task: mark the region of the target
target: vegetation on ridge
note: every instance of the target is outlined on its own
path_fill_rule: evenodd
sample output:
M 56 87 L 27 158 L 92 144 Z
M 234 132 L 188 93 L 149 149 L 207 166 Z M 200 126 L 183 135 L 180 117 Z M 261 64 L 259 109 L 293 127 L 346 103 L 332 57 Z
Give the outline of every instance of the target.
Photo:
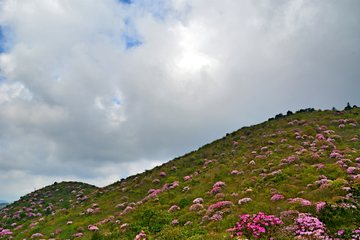
M 145 172 L 121 180 L 103 188 L 99 188 L 84 183 L 72 182 L 56 183 L 28 194 L 0 211 L 0 238 L 7 239 L 156 239 L 240 239 L 252 238 L 273 239 L 360 239 L 360 214 L 359 210 L 360 184 L 360 147 L 359 108 L 348 105 L 343 111 L 306 109 L 300 110 L 294 114 L 289 110 L 286 115 L 279 114 L 265 122 L 254 126 L 242 128 L 198 149 Z

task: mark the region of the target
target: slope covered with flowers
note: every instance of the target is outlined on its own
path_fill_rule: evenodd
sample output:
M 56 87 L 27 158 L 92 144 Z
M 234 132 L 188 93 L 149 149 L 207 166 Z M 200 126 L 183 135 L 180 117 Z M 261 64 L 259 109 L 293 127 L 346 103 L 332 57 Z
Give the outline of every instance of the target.
M 360 148 L 359 107 L 348 107 L 342 111 L 315 111 L 311 109 L 304 109 L 293 114 L 289 111 L 285 117 L 281 114 L 261 124 L 242 128 L 198 149 L 138 175 L 128 177 L 103 188 L 98 188 L 82 183 L 65 182 L 49 186 L 31 193 L 0 211 L 0 238 L 7 239 L 183 239 L 244 239 L 248 238 L 285 239 L 360 239 L 360 214 L 359 210 L 360 184 Z

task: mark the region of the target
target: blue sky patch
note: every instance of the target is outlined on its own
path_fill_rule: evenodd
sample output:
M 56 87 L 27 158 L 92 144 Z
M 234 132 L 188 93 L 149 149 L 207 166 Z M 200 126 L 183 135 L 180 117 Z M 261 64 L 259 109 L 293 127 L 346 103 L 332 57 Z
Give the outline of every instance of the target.
M 119 99 L 115 98 L 114 97 L 113 101 L 115 104 L 120 105 L 120 103 L 121 103 Z
M 126 26 L 126 29 L 123 35 L 122 34 L 122 38 L 126 45 L 126 49 L 130 49 L 131 48 L 136 47 L 142 44 L 142 42 L 130 18 L 128 17 L 127 17 L 123 19 L 123 20 Z
M 129 37 L 131 36 L 124 35 L 124 39 L 126 44 L 126 49 L 129 49 L 133 47 L 136 47 L 142 44 L 143 43 L 139 40 L 135 38 Z
M 131 4 L 132 2 L 132 0 L 118 0 L 119 3 Z
M 4 47 L 5 41 L 5 39 L 3 31 L 3 27 L 1 25 L 0 28 L 0 54 L 4 52 L 5 50 L 5 45 Z

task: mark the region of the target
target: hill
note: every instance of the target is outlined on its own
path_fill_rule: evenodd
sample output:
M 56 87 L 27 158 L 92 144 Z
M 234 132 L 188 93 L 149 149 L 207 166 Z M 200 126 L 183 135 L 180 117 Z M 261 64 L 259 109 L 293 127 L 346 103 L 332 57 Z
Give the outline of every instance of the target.
M 343 111 L 304 109 L 293 113 L 288 111 L 286 115 L 279 114 L 263 123 L 248 127 L 244 127 L 198 149 L 145 172 L 121 180 L 103 188 L 99 188 L 84 183 L 74 182 L 56 183 L 28 194 L 0 211 L 0 228 L 4 239 L 28 239 L 32 238 L 61 239 L 183 239 L 232 239 L 260 238 L 289 239 L 297 238 L 310 239 L 321 239 L 327 236 L 340 239 L 350 239 L 349 232 L 359 240 L 360 214 L 359 210 L 360 184 L 360 147 L 359 108 L 347 106 Z
M 0 203 L 0 209 L 1 209 L 8 205 L 8 203 L 4 202 L 2 203 Z

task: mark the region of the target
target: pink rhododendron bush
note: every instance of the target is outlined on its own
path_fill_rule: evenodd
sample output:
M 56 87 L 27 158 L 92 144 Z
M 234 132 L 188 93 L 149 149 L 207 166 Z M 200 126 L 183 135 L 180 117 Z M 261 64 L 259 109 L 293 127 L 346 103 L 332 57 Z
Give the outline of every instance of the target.
M 268 239 L 276 234 L 276 231 L 278 231 L 283 223 L 281 219 L 278 218 L 273 215 L 266 215 L 260 212 L 257 214 L 253 214 L 251 217 L 249 214 L 243 215 L 239 215 L 240 221 L 236 223 L 235 227 L 231 229 L 225 230 L 228 232 L 234 232 L 231 237 L 243 235 L 249 238 L 253 238 Z

